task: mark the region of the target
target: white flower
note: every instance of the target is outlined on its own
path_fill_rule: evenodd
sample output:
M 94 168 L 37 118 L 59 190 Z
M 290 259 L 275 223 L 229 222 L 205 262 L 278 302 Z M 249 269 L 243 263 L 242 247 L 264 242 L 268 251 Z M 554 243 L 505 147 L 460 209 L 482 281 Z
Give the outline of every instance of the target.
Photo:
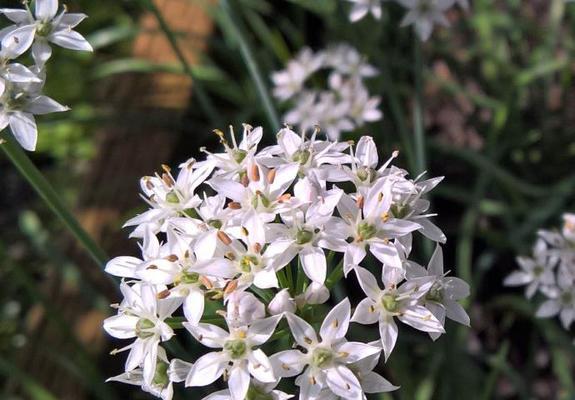
M 322 67 L 323 57 L 322 53 L 316 54 L 309 48 L 303 48 L 296 57 L 288 62 L 286 69 L 272 74 L 272 80 L 275 86 L 273 93 L 275 97 L 281 100 L 286 100 L 298 94 L 303 88 L 304 83 L 310 75 L 314 73 Z
M 463 307 L 457 302 L 469 296 L 470 290 L 469 285 L 464 281 L 456 277 L 446 277 L 444 272 L 443 255 L 441 247 L 438 244 L 429 262 L 427 269 L 422 268 L 414 263 L 410 263 L 408 278 L 429 276 L 435 278 L 433 284 L 423 299 L 422 304 L 431 311 L 443 326 L 446 317 L 466 326 L 470 326 L 470 319 Z M 435 332 L 429 332 L 430 336 L 434 339 L 439 337 L 441 333 Z
M 296 383 L 300 388 L 300 398 L 315 398 L 325 387 L 336 395 L 349 399 L 363 399 L 363 390 L 357 377 L 348 366 L 382 351 L 377 347 L 357 342 L 346 342 L 345 337 L 349 324 L 351 311 L 349 301 L 345 299 L 331 310 L 325 318 L 320 329 L 320 341 L 315 331 L 309 323 L 293 314 L 286 314 L 290 329 L 296 342 L 305 352 L 298 350 L 289 350 L 274 354 L 271 358 L 276 374 L 282 377 L 290 377 L 298 375 L 305 368 L 304 372 L 296 379 Z
M 325 285 L 314 282 L 312 282 L 306 289 L 304 293 L 296 297 L 296 303 L 300 309 L 301 308 L 306 305 L 310 305 L 323 304 L 329 300 L 330 296 L 330 291 Z
M 172 370 L 184 367 L 190 368 L 191 365 L 180 360 L 174 360 L 170 363 L 167 358 L 165 350 L 159 346 L 158 351 L 156 367 L 152 377 L 148 383 L 144 377 L 144 369 L 138 368 L 108 379 L 107 382 L 114 381 L 140 386 L 144 392 L 149 393 L 164 400 L 171 400 L 173 397 L 173 382 L 177 382 L 174 378 L 174 374 Z
M 517 257 L 517 262 L 521 269 L 513 272 L 504 279 L 504 284 L 508 286 L 520 286 L 527 285 L 525 293 L 527 298 L 532 298 L 541 285 L 546 286 L 555 285 L 555 277 L 554 270 L 558 260 L 557 257 L 550 256 L 547 251 L 547 243 L 542 239 L 538 239 L 534 248 L 534 258 L 522 257 Z
M 414 25 L 416 31 L 422 41 L 428 40 L 431 35 L 434 25 L 437 24 L 444 26 L 448 26 L 450 24 L 444 14 L 446 10 L 453 6 L 455 0 L 399 0 L 400 4 L 409 10 L 401 22 L 401 26 Z
M 58 0 L 36 0 L 34 13 L 29 9 L 25 10 L 11 9 L 0 9 L 0 13 L 2 13 L 15 24 L 14 29 L 5 36 L 2 41 L 2 48 L 7 47 L 12 48 L 13 55 L 21 55 L 32 46 L 32 54 L 37 65 L 42 68 L 51 55 L 52 51 L 49 42 L 71 50 L 93 51 L 91 45 L 77 32 L 72 29 L 88 16 L 84 14 L 67 13 L 65 7 L 58 15 Z
M 36 147 L 38 134 L 37 127 L 34 115 L 42 115 L 55 112 L 62 112 L 70 109 L 62 105 L 50 98 L 39 93 L 42 83 L 34 80 L 19 82 L 2 81 L 0 83 L 0 130 L 5 129 L 9 125 L 13 135 L 23 148 L 30 151 L 34 151 Z
M 104 322 L 104 328 L 109 335 L 121 339 L 136 339 L 133 343 L 118 351 L 130 350 L 125 366 L 126 372 L 131 371 L 143 365 L 143 376 L 146 383 L 151 385 L 157 364 L 159 343 L 170 339 L 175 333 L 165 321 L 181 304 L 180 299 L 158 299 L 158 291 L 154 286 L 137 283 L 131 286 L 124 282 L 120 286 L 124 299 L 118 307 L 118 315 L 107 318 Z
M 344 224 L 334 221 L 326 224 L 329 231 L 334 232 L 334 235 L 342 235 L 353 239 L 346 247 L 344 257 L 344 271 L 346 275 L 366 257 L 366 247 L 369 247 L 369 251 L 385 265 L 391 267 L 402 269 L 402 263 L 395 245 L 389 239 L 403 236 L 421 228 L 418 223 L 395 218 L 389 211 L 392 204 L 392 194 L 393 180 L 382 178 L 375 182 L 372 187 L 367 190 L 365 198 L 360 194 L 355 202 L 351 196 L 343 194 L 337 208 Z
M 558 315 L 564 328 L 568 330 L 575 319 L 575 281 L 571 275 L 563 274 L 559 274 L 557 281 L 557 286 L 555 291 L 548 293 L 549 299 L 542 303 L 536 312 L 536 316 L 540 318 L 546 318 Z
M 231 328 L 229 333 L 215 325 L 203 324 L 193 325 L 184 323 L 184 325 L 197 340 L 207 347 L 223 349 L 221 351 L 211 352 L 199 358 L 194 364 L 190 371 L 186 380 L 186 386 L 204 386 L 210 384 L 225 374 L 232 400 L 244 400 L 249 389 L 252 376 L 261 382 L 268 383 L 276 382 L 272 367 L 268 358 L 262 350 L 257 348 L 268 340 L 272 335 L 281 316 L 274 316 L 258 320 L 249 325 L 238 328 Z
M 392 269 L 388 269 L 384 279 L 385 289 L 381 290 L 374 276 L 364 268 L 359 267 L 355 269 L 360 285 L 367 297 L 359 303 L 354 313 L 352 321 L 364 324 L 379 323 L 380 337 L 386 361 L 395 346 L 398 334 L 398 329 L 394 320 L 395 316 L 401 321 L 421 331 L 430 332 L 444 333 L 444 329 L 440 321 L 425 307 L 419 303 L 421 298 L 427 294 L 434 283 L 434 279 L 430 277 L 416 278 L 407 281 L 397 288 L 400 279 L 397 272 Z
M 350 11 L 349 18 L 351 22 L 356 22 L 362 19 L 369 13 L 371 13 L 375 19 L 380 19 L 382 14 L 381 3 L 382 0 L 347 0 L 353 3 L 353 5 Z
M 229 327 L 239 327 L 248 325 L 257 320 L 265 318 L 265 305 L 255 297 L 252 293 L 236 291 L 231 294 L 227 299 L 227 305 L 226 320 Z

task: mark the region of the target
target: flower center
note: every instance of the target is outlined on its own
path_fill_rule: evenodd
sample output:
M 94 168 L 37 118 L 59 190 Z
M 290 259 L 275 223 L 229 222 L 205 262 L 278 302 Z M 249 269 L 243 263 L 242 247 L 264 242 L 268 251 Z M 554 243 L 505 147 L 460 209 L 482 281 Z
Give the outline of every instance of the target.
M 242 256 L 239 262 L 240 270 L 243 272 L 248 273 L 252 271 L 252 266 L 255 266 L 259 264 L 259 261 L 257 257 L 253 255 L 245 255 L 243 256 Z
M 313 352 L 312 361 L 312 365 L 320 368 L 324 368 L 328 366 L 334 359 L 334 355 L 332 351 L 328 349 L 322 348 L 316 348 Z
M 541 276 L 543 274 L 544 270 L 544 268 L 538 265 L 534 267 L 533 272 L 534 276 L 537 277 Z
M 381 299 L 381 303 L 384 309 L 389 312 L 394 313 L 398 311 L 399 305 L 395 295 L 391 294 L 384 294 Z
M 296 238 L 295 236 L 296 242 L 297 244 L 302 245 L 310 242 L 313 238 L 313 232 L 304 229 L 300 229 L 296 234 Z
M 395 203 L 391 205 L 390 210 L 394 217 L 399 219 L 404 218 L 407 216 L 410 211 L 410 208 L 408 204 L 403 204 Z
M 310 158 L 311 154 L 309 150 L 297 150 L 292 157 L 292 160 L 301 164 L 306 164 Z
M 560 295 L 561 302 L 565 305 L 569 305 L 573 302 L 574 298 L 573 294 L 570 292 L 565 292 Z
M 232 156 L 234 160 L 237 164 L 241 164 L 244 159 L 245 159 L 247 155 L 247 151 L 239 149 L 238 149 L 233 152 L 233 156 Z
M 221 220 L 213 219 L 208 221 L 208 225 L 216 229 L 220 229 L 223 225 L 222 221 Z
M 366 168 L 364 167 L 357 170 L 357 176 L 360 181 L 370 183 L 374 181 L 376 177 L 376 172 L 375 170 L 371 168 Z
M 436 302 L 441 303 L 443 299 L 443 291 L 441 285 L 437 284 L 434 284 L 427 294 L 425 298 L 427 300 Z
M 177 204 L 180 202 L 179 198 L 175 192 L 173 190 L 166 195 L 166 201 L 169 203 L 173 204 Z
M 180 282 L 186 284 L 193 284 L 198 282 L 199 280 L 199 274 L 194 272 L 188 273 L 189 272 L 185 272 L 181 275 Z
M 358 226 L 358 232 L 357 230 L 359 242 L 360 241 L 367 240 L 375 236 L 377 229 L 375 226 L 370 224 L 366 222 L 361 222 Z
M 36 34 L 43 37 L 47 36 L 51 33 L 53 29 L 53 25 L 49 22 L 43 22 L 38 25 L 38 26 L 36 30 Z
M 155 326 L 154 322 L 148 319 L 142 318 L 136 323 L 136 334 L 139 338 L 144 339 L 154 336 L 154 332 L 150 332 L 149 330 L 154 328 Z
M 232 359 L 239 359 L 243 357 L 247 351 L 247 347 L 245 341 L 240 339 L 232 340 L 227 341 L 224 345 L 224 350 L 226 350 Z

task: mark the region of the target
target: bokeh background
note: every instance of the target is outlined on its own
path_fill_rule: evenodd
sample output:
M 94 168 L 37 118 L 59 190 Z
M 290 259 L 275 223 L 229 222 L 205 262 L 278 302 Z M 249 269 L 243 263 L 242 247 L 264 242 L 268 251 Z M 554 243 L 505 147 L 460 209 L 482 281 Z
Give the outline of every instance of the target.
M 468 13 L 455 8 L 448 15 L 452 27 L 439 29 L 422 47 L 424 69 L 424 121 L 429 175 L 447 177 L 434 192 L 433 206 L 439 214 L 435 221 L 447 233 L 446 268 L 472 284 L 472 295 L 467 304 L 473 327 L 447 326 L 448 333 L 435 342 L 403 325 L 397 346 L 388 363 L 378 367 L 387 379 L 403 387 L 397 392 L 374 397 L 381 399 L 575 399 L 575 333 L 563 330 L 557 320 L 534 319 L 536 303 L 525 301 L 521 290 L 502 287 L 502 279 L 516 267 L 515 255 L 528 253 L 538 228 L 558 226 L 562 212 L 575 211 L 575 5 L 559 0 L 474 0 Z M 386 1 L 381 22 L 369 17 L 354 25 L 347 21 L 348 3 L 341 0 L 125 0 L 73 0 L 67 4 L 72 11 L 81 10 L 91 17 L 78 28 L 97 49 L 93 55 L 57 49 L 48 69 L 47 94 L 72 107 L 71 112 L 39 118 L 39 149 L 30 155 L 108 256 L 136 254 L 137 246 L 121 228 L 123 221 L 145 208 L 138 195 L 140 177 L 157 171 L 162 163 L 174 166 L 199 153 L 199 147 L 217 148 L 218 139 L 210 131 L 245 122 L 265 128 L 268 142 L 274 138 L 257 89 L 240 53 L 237 29 L 253 52 L 265 84 L 270 87 L 270 72 L 278 70 L 305 45 L 318 49 L 342 40 L 356 47 L 381 73 L 369 81 L 370 92 L 381 95 L 384 119 L 345 136 L 349 140 L 366 133 L 376 137 L 382 155 L 402 147 L 400 132 L 412 132 L 415 93 L 413 32 L 399 26 L 403 9 Z M 121 372 L 125 355 L 109 356 L 110 349 L 123 345 L 106 336 L 100 324 L 111 311 L 108 304 L 118 301 L 117 286 L 84 253 L 2 153 L 0 158 L 0 399 L 63 400 L 149 399 L 139 389 L 103 381 Z M 175 399 L 201 399 L 207 392 L 197 389 L 176 393 Z M 191 360 L 198 351 L 190 341 L 178 343 Z M 1 7 L 19 6 L 19 1 L 0 1 Z M 228 4 L 232 19 L 222 13 L 222 3 Z M 395 165 L 409 167 L 402 154 Z M 415 258 L 425 264 L 424 250 Z

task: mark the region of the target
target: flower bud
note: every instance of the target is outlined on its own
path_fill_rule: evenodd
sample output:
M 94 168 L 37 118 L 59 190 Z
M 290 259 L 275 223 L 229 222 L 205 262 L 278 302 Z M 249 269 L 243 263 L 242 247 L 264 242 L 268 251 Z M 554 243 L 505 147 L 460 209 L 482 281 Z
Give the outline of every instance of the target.
M 227 309 L 227 318 L 229 326 L 240 326 L 247 325 L 253 321 L 265 317 L 265 305 L 255 297 L 252 293 L 246 292 L 232 292 L 228 298 Z
M 316 304 L 323 304 L 329 299 L 330 295 L 329 291 L 327 287 L 321 284 L 315 283 L 317 282 L 312 282 L 303 294 L 296 297 L 296 303 L 300 308 L 307 304 L 313 305 Z
M 296 311 L 296 303 L 294 299 L 290 297 L 288 289 L 283 289 L 277 293 L 268 306 L 269 313 L 273 315 L 277 315 L 286 312 L 292 312 L 292 313 Z

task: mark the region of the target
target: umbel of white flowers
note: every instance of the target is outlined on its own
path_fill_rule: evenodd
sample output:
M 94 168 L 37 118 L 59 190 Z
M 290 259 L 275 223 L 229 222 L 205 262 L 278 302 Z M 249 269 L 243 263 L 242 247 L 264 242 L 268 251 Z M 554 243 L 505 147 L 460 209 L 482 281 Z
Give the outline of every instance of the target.
M 427 41 L 432 33 L 434 25 L 448 26 L 449 22 L 445 15 L 446 11 L 457 4 L 465 10 L 469 9 L 469 0 L 394 0 L 406 9 L 407 12 L 402 21 L 401 26 L 413 25 L 416 32 L 422 41 Z M 375 19 L 380 19 L 382 14 L 381 3 L 388 0 L 346 0 L 353 3 L 350 9 L 349 18 L 351 22 L 356 22 L 364 18 L 367 14 L 371 13 Z
M 141 178 L 141 188 L 149 209 L 125 223 L 133 229 L 131 236 L 140 239 L 141 257 L 123 256 L 110 260 L 105 271 L 121 278 L 122 302 L 114 306 L 119 312 L 103 322 L 106 332 L 117 338 L 131 340 L 127 346 L 113 352 L 129 351 L 123 374 L 109 379 L 132 384 L 165 400 L 172 398 L 174 383 L 182 382 L 188 387 L 205 386 L 221 380 L 227 388 L 208 395 L 205 399 L 285 399 L 294 397 L 275 388 L 282 379 L 295 378 L 300 399 L 365 399 L 366 393 L 379 393 L 398 389 L 374 371 L 383 350 L 385 361 L 393 351 L 399 331 L 397 321 L 429 334 L 434 340 L 444 333 L 445 317 L 469 326 L 469 318 L 457 301 L 469 295 L 469 285 L 457 278 L 445 276 L 440 244 L 447 240 L 441 230 L 430 221 L 429 201 L 424 198 L 443 178 L 409 180 L 406 171 L 391 165 L 397 153 L 382 164 L 372 137 L 362 136 L 357 144 L 320 139 L 317 131 L 309 138 L 286 127 L 277 134 L 277 144 L 258 149 L 263 129 L 244 125 L 243 138 L 238 144 L 231 128 L 231 142 L 218 130 L 224 152 L 208 154 L 203 161 L 191 159 L 180 165 L 177 176 L 165 165 L 162 173 Z M 354 308 L 347 297 L 325 314 L 331 287 L 342 279 L 357 280 L 366 296 Z M 167 354 L 162 344 L 175 336 L 178 331 L 206 347 L 206 352 L 195 360 L 181 360 L 182 354 Z M 418 232 L 438 244 L 427 268 L 408 260 L 412 249 L 412 235 Z M 377 324 L 371 343 L 348 341 L 349 323 Z M 368 270 L 367 257 L 377 266 Z
M 309 48 L 302 49 L 295 58 L 288 62 L 285 69 L 274 73 L 271 78 L 274 84 L 273 93 L 275 97 L 284 102 L 288 102 L 291 107 L 284 116 L 284 121 L 300 130 L 305 131 L 319 125 L 332 141 L 339 139 L 341 133 L 350 132 L 368 123 L 380 120 L 384 114 L 378 109 L 381 98 L 370 94 L 363 80 L 378 75 L 377 69 L 367 63 L 362 55 L 355 49 L 349 45 L 341 43 L 320 51 L 314 52 Z M 327 87 L 313 87 L 310 83 L 322 70 L 330 71 L 327 77 Z
M 59 11 L 58 0 L 36 0 L 34 13 L 28 6 L 28 2 L 24 1 L 25 9 L 17 9 L 1 8 L 0 13 L 15 24 L 0 29 L 0 131 L 9 126 L 15 138 L 25 150 L 35 151 L 37 140 L 37 127 L 34 116 L 56 112 L 68 111 L 68 108 L 41 93 L 46 78 L 45 65 L 52 53 L 51 43 L 71 50 L 92 51 L 92 47 L 80 34 L 73 30 L 87 15 L 83 14 L 67 13 L 65 7 Z M 13 61 L 30 50 L 35 65 L 28 67 Z
M 575 320 L 575 214 L 563 214 L 564 225 L 561 231 L 539 230 L 538 238 L 534 244 L 531 257 L 522 256 L 517 258 L 520 269 L 511 273 L 503 282 L 508 286 L 526 286 L 525 294 L 528 299 L 533 298 L 536 293 L 542 294 L 545 299 L 539 307 L 536 313 L 536 317 L 545 318 L 559 316 L 563 326 L 567 331 Z

